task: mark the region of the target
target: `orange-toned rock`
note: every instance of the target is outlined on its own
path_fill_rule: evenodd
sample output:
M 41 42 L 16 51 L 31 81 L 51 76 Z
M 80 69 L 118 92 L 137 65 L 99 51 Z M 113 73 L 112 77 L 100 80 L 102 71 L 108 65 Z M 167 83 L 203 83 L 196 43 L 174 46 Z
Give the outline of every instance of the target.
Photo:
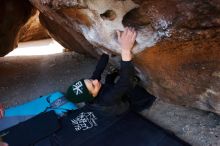
M 219 3 L 213 4 L 216 2 L 208 3 L 204 3 L 204 1 L 193 1 L 189 2 L 183 1 L 165 1 L 153 0 L 151 1 L 142 2 L 140 8 L 130 12 L 125 16 L 123 21 L 124 25 L 133 25 L 138 27 L 146 25 L 143 21 L 144 16 L 148 18 L 153 29 L 159 33 L 163 34 L 163 36 L 153 47 L 147 48 L 135 56 L 135 61 L 143 75 L 142 78 L 144 78 L 147 89 L 158 97 L 170 102 L 193 107 L 214 112 L 220 114 L 220 78 L 219 74 L 220 70 L 220 22 Z M 143 17 L 134 17 L 135 15 L 139 15 Z M 144 9 L 146 13 L 143 15 Z
M 47 32 L 47 31 L 41 24 L 39 20 L 39 12 L 37 11 L 35 15 L 34 15 L 30 18 L 29 19 L 27 23 L 22 27 L 19 33 L 19 42 L 24 42 L 33 40 L 37 40 L 50 38 L 50 37 Z
M 166 101 L 177 104 L 190 106 L 205 110 L 211 111 L 220 114 L 220 54 L 219 50 L 220 42 L 219 43 L 220 37 L 216 38 L 206 39 L 206 41 L 196 40 L 197 41 L 178 42 L 174 42 L 164 41 L 159 43 L 153 47 L 144 51 L 139 54 L 135 56 L 135 62 L 144 75 L 142 78 L 145 82 L 146 86 L 150 92 Z

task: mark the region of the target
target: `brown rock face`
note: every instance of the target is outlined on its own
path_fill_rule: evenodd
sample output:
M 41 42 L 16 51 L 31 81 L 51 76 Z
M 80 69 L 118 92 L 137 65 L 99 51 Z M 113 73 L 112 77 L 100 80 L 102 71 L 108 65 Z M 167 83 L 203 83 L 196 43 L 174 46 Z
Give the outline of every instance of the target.
M 153 94 L 164 99 L 165 100 L 173 103 L 195 107 L 201 109 L 215 112 L 220 114 L 220 78 L 219 74 L 220 68 L 220 41 L 219 43 L 220 37 L 219 33 L 220 31 L 220 13 L 219 5 L 213 1 L 209 3 L 202 1 L 157 1 L 147 1 L 141 4 L 141 7 L 130 12 L 125 16 L 123 21 L 124 25 L 132 25 L 138 27 L 146 25 L 146 19 L 143 23 L 143 17 L 147 17 L 153 29 L 163 35 L 157 43 L 153 47 L 146 49 L 135 56 L 135 61 L 144 75 L 146 86 Z M 134 17 L 140 15 L 141 17 Z
M 19 31 L 24 24 L 26 23 L 30 16 L 34 14 L 35 12 L 33 9 L 33 8 L 29 2 L 25 0 L 18 0 L 20 1 L 14 0 L 3 0 L 1 1 L 0 10 L 0 56 L 4 56 L 5 55 L 14 49 L 17 45 L 18 39 L 18 35 Z
M 219 40 L 220 38 L 216 39 L 207 39 L 207 41 L 201 42 L 200 40 L 181 43 L 173 42 L 162 42 L 155 46 L 147 50 L 142 52 L 135 57 L 135 61 L 139 66 L 139 68 L 145 76 L 146 85 L 151 92 L 158 97 L 160 97 L 167 101 L 178 104 L 196 107 L 205 110 L 213 111 L 214 112 L 219 113 L 219 106 L 220 98 L 219 100 L 220 78 L 219 73 L 220 67 Z
M 19 42 L 24 42 L 34 40 L 38 40 L 50 38 L 50 37 L 47 32 L 47 31 L 41 24 L 39 20 L 39 12 L 37 11 L 35 15 L 34 15 L 30 18 L 29 19 L 27 23 L 22 27 L 19 33 Z
M 123 31 L 125 26 L 133 26 L 138 30 L 137 42 L 134 48 L 134 52 L 135 56 L 134 61 L 140 74 L 138 75 L 143 79 L 147 89 L 154 95 L 172 103 L 184 105 L 214 112 L 220 114 L 220 48 L 220 4 L 218 0 L 169 0 L 165 1 L 157 0 L 102 0 L 90 1 L 82 0 L 78 1 L 65 0 L 61 1 L 57 0 L 30 0 L 33 5 L 41 12 L 41 21 L 53 37 L 66 47 L 73 50 L 83 53 L 87 52 L 95 56 L 103 52 L 107 52 L 111 54 L 118 55 L 120 51 L 116 36 L 115 30 L 119 30 Z

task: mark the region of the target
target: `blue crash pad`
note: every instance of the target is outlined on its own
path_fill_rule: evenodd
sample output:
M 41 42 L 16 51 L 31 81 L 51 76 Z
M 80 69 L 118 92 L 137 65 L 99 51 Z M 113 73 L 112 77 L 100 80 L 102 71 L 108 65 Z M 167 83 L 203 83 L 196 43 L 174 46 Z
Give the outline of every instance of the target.
M 63 93 L 59 92 L 55 92 L 48 95 L 42 96 L 24 104 L 9 108 L 5 110 L 4 116 L 0 121 L 0 131 L 10 127 L 28 119 L 39 114 L 40 113 L 49 111 L 54 110 L 57 115 L 61 116 L 66 112 L 69 110 L 73 110 L 77 109 L 76 105 L 71 102 L 67 101 L 64 96 Z

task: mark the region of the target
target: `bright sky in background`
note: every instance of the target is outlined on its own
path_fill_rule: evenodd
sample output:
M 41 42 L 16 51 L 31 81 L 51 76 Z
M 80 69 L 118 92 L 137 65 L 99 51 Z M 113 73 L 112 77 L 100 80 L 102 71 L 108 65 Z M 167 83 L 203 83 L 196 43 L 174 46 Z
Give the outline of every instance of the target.
M 42 55 L 47 55 L 51 54 L 62 53 L 64 49 L 64 47 L 59 44 L 59 43 L 52 39 L 47 39 L 43 40 L 33 41 L 19 43 L 17 48 L 15 49 L 4 57 L 11 56 L 25 56 Z

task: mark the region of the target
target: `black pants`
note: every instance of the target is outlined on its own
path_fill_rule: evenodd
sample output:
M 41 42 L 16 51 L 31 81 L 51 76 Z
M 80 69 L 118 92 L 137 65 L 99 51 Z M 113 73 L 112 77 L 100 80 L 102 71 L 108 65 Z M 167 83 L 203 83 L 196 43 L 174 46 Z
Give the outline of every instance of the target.
M 128 91 L 126 95 L 123 98 L 123 100 L 128 101 L 130 104 L 130 109 L 135 111 L 138 112 L 139 112 L 150 107 L 154 101 L 155 101 L 156 97 L 150 94 L 141 86 L 137 84 L 137 81 L 134 81 L 134 85 L 132 89 Z M 118 76 L 119 78 L 119 73 L 117 72 L 113 72 L 115 73 L 108 74 L 105 79 L 105 84 L 110 84 L 114 85 L 116 80 Z
M 40 142 L 36 146 L 190 146 L 189 144 L 183 141 L 171 133 L 165 130 L 146 119 L 135 113 L 130 111 L 120 116 L 108 116 L 99 111 L 89 109 L 89 107 L 86 107 L 76 110 L 72 113 L 60 119 L 61 127 L 63 127 L 48 138 Z M 74 125 L 71 124 L 71 120 L 76 119 L 80 113 L 87 113 L 92 111 L 96 118 L 95 121 L 97 124 L 97 126 L 93 126 L 92 128 L 85 131 L 76 131 Z

